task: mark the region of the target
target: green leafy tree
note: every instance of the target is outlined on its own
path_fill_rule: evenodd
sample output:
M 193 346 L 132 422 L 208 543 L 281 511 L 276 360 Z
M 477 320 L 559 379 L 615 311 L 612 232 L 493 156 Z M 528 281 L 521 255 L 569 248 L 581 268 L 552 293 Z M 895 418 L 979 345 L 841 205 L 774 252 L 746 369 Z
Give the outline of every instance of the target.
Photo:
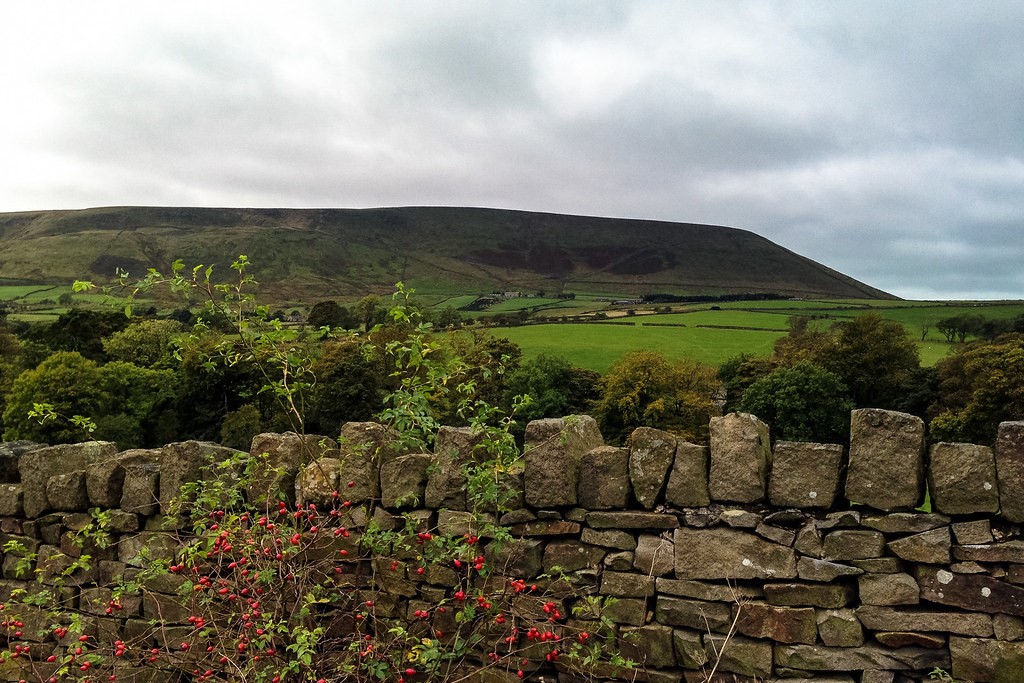
M 840 443 L 848 440 L 850 414 L 853 404 L 848 395 L 847 388 L 838 376 L 810 362 L 803 361 L 793 366 L 777 368 L 764 377 L 753 382 L 744 393 L 738 407 L 740 411 L 754 414 L 769 424 L 774 438 L 783 440 Z
M 595 415 L 605 435 L 613 440 L 621 441 L 638 426 L 648 426 L 675 432 L 687 438 L 701 438 L 706 435 L 710 417 L 718 412 L 715 398 L 720 386 L 713 369 L 688 359 L 670 361 L 661 353 L 649 351 L 637 351 L 629 353 L 608 370 L 601 383 L 601 396 L 595 407 Z
M 315 329 L 326 327 L 334 329 L 351 329 L 356 327 L 360 324 L 349 309 L 332 300 L 326 300 L 318 303 L 311 309 L 307 318 L 307 324 Z
M 1024 334 L 1010 334 L 999 338 L 993 342 L 976 342 L 968 345 L 952 356 L 940 360 L 935 367 L 939 377 L 940 399 L 932 410 L 934 417 L 930 424 L 931 437 L 936 440 L 959 441 L 985 444 L 994 442 L 999 422 L 1024 419 Z
M 36 327 L 26 336 L 43 344 L 55 351 L 71 351 L 80 353 L 84 357 L 100 362 L 106 360 L 106 355 L 103 349 L 102 339 L 127 327 L 128 321 L 124 316 L 114 312 L 106 312 L 75 308 L 60 316 L 58 320 L 48 325 Z
M 368 420 L 383 408 L 382 400 L 384 389 L 389 383 L 384 364 L 371 353 L 360 341 L 353 339 L 325 343 L 318 356 L 311 366 L 311 370 L 316 379 L 311 389 L 308 404 L 308 428 L 316 433 L 337 434 L 343 422 Z
M 68 421 L 74 416 L 96 417 L 102 414 L 105 401 L 101 380 L 102 374 L 98 364 L 76 352 L 60 351 L 51 355 L 36 368 L 24 371 L 14 380 L 3 416 L 5 440 L 28 439 L 49 443 L 64 443 L 81 441 L 85 436 L 81 428 Z M 48 419 L 41 421 L 33 417 L 39 403 L 49 404 L 52 416 L 63 416 L 67 419 Z
M 507 376 L 503 405 L 511 405 L 514 396 L 529 395 L 532 399 L 519 413 L 523 421 L 589 412 L 593 404 L 600 396 L 599 384 L 601 375 L 593 371 L 572 366 L 566 359 L 542 354 L 526 361 Z
M 185 327 L 175 319 L 148 319 L 132 323 L 122 331 L 116 332 L 102 340 L 102 346 L 108 357 L 113 360 L 130 362 L 138 366 L 150 368 L 169 368 L 176 365 L 174 342 L 184 333 Z
M 901 395 L 913 378 L 914 373 L 920 366 L 918 347 L 900 323 L 885 319 L 873 312 L 834 325 L 835 343 L 818 361 L 820 365 L 838 375 L 846 385 L 857 407 L 894 408 L 900 401 Z
M 388 310 L 378 295 L 372 294 L 364 297 L 357 302 L 353 307 L 353 314 L 357 325 L 362 325 L 364 331 L 368 332 L 375 326 L 383 323 L 387 320 Z

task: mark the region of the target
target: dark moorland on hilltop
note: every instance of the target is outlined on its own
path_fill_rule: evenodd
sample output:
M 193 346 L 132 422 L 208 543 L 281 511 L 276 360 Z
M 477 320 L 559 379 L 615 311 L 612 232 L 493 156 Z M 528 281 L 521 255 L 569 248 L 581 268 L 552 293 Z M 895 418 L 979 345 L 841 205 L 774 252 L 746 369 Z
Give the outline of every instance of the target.
M 369 209 L 248 209 L 118 207 L 65 211 L 0 213 L 0 270 L 6 280 L 64 283 L 77 278 L 105 279 L 120 268 L 140 277 L 148 267 L 165 270 L 175 258 L 189 264 L 228 264 L 239 254 L 248 254 L 266 294 L 281 298 L 356 297 L 370 292 L 387 293 L 399 279 L 425 293 L 450 294 L 509 289 L 555 293 L 574 291 L 622 293 L 631 295 L 771 293 L 780 295 L 891 300 L 891 296 L 745 230 L 700 224 L 602 218 L 480 208 L 413 207 Z

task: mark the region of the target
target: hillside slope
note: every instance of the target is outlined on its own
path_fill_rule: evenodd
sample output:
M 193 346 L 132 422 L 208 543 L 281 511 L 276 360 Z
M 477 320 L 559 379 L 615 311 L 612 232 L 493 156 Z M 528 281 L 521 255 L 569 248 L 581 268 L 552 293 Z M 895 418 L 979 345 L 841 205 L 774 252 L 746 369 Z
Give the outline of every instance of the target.
M 171 260 L 227 266 L 237 254 L 246 253 L 256 265 L 255 273 L 265 290 L 281 297 L 357 296 L 369 292 L 387 293 L 399 279 L 426 293 L 478 292 L 499 289 L 628 293 L 720 294 L 746 292 L 770 292 L 796 296 L 859 298 L 893 298 L 887 294 L 797 254 L 751 232 L 733 228 L 698 224 L 602 218 L 479 208 L 415 207 L 368 209 L 248 209 L 117 207 L 67 211 L 0 213 L 0 271 L 4 277 L 60 283 L 83 277 L 105 279 L 119 267 L 141 276 L 148 267 L 166 269 Z

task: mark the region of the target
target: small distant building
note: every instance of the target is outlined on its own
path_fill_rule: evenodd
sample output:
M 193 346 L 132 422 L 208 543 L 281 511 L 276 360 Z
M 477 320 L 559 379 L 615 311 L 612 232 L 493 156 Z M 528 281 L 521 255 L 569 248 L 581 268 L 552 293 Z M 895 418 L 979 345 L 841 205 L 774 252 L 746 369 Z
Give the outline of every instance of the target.
M 503 298 L 508 299 L 516 298 L 520 298 L 524 295 L 519 291 L 506 291 L 502 293 Z

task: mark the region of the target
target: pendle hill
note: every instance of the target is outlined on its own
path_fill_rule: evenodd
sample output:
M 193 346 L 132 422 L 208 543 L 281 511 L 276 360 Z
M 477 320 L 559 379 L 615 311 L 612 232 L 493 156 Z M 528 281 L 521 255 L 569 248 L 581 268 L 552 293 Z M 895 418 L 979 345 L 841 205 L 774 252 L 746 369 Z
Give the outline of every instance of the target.
M 77 278 L 104 279 L 120 268 L 138 277 L 151 267 L 165 272 L 173 260 L 225 267 L 239 254 L 249 255 L 265 293 L 275 298 L 358 297 L 369 292 L 385 293 L 402 280 L 424 293 L 448 294 L 500 290 L 563 292 L 578 291 L 642 295 L 654 293 L 705 295 L 768 293 L 789 296 L 884 299 L 895 297 L 791 251 L 747 230 L 712 225 L 590 217 L 482 208 L 411 207 L 367 209 L 269 209 L 116 207 L 77 210 L 0 213 L 0 270 L 5 280 L 64 283 Z

